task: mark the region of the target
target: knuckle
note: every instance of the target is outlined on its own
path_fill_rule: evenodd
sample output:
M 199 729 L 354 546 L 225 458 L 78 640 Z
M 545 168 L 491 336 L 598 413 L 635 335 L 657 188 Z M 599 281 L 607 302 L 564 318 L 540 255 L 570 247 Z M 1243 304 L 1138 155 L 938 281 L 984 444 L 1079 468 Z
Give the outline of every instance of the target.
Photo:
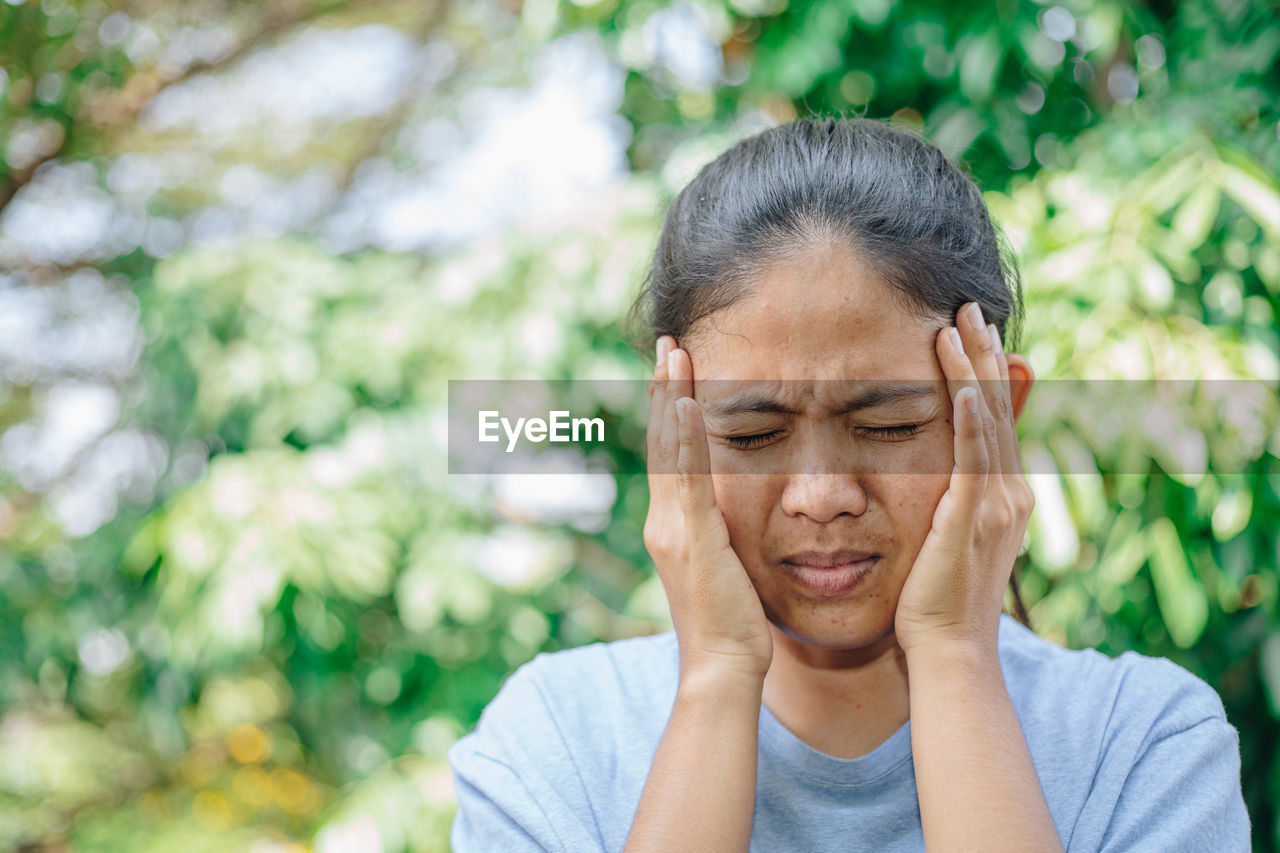
M 998 512 L 997 514 L 1002 526 L 1006 525 L 1018 516 L 1018 510 L 1016 501 L 1006 493 L 998 505 Z
M 979 412 L 980 416 L 981 426 L 984 434 L 990 435 L 993 433 L 996 423 L 994 413 L 986 403 L 985 398 L 980 397 L 981 403 Z
M 675 462 L 675 469 L 682 482 L 694 473 L 694 468 L 692 448 L 685 438 L 682 437 L 680 442 L 679 449 Z
M 1007 419 L 1009 412 L 1009 404 L 1003 394 L 998 391 L 993 395 L 992 406 L 992 416 L 1001 421 Z
M 651 526 L 647 524 L 643 535 L 643 539 L 647 552 L 656 560 L 665 560 L 670 554 L 671 550 L 670 538 L 665 528 L 667 526 L 656 524 Z

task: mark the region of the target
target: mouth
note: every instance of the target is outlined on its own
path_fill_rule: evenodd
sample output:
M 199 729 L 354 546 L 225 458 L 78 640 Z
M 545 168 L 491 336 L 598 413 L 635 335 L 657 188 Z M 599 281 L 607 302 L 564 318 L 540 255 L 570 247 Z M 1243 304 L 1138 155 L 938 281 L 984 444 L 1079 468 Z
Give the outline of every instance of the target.
M 810 592 L 821 597 L 831 597 L 845 594 L 860 585 L 878 562 L 880 555 L 854 550 L 843 550 L 831 552 L 808 551 L 790 555 L 782 560 L 783 567 L 796 583 Z

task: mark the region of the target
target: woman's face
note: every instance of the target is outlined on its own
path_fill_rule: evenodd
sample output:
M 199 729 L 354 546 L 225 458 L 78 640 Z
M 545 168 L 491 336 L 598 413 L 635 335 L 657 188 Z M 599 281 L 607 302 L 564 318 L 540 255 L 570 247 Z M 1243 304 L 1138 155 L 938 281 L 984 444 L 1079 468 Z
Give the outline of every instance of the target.
M 949 482 L 954 447 L 950 400 L 935 352 L 935 337 L 944 322 L 919 319 L 901 309 L 878 278 L 847 245 L 831 244 L 809 249 L 767 271 L 741 300 L 699 322 L 680 344 L 691 354 L 695 395 L 705 415 L 715 493 L 736 550 L 773 624 L 795 640 L 829 650 L 862 648 L 885 640 L 892 631 L 900 591 L 931 525 L 932 515 Z M 859 579 L 851 586 L 830 570 L 802 568 L 858 559 L 870 557 L 842 575 Z M 916 391 L 874 402 L 867 399 L 866 391 L 902 390 L 913 385 Z M 727 410 L 747 398 L 768 401 L 750 411 Z M 847 402 L 861 396 L 863 405 L 841 414 Z

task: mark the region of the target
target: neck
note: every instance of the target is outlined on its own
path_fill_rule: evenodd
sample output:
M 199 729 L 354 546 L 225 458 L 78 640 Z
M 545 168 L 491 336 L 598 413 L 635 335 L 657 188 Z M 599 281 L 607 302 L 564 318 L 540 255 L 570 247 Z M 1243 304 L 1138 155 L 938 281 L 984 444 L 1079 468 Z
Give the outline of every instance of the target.
M 892 632 L 871 644 L 858 649 L 834 650 L 811 646 L 788 635 L 771 625 L 774 643 L 773 660 L 764 682 L 763 702 L 779 721 L 809 746 L 834 757 L 854 758 L 871 752 L 908 721 L 909 711 L 906 659 Z

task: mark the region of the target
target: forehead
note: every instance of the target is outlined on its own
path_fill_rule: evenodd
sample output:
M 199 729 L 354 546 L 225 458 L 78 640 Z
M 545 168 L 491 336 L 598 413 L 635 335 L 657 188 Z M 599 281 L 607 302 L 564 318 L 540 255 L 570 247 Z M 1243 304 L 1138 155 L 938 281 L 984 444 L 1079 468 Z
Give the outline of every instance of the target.
M 829 242 L 804 249 L 773 265 L 748 286 L 747 296 L 697 323 L 687 346 L 693 365 L 695 380 L 748 379 L 791 380 L 845 380 L 942 379 L 942 373 L 935 354 L 934 339 L 942 323 L 910 314 L 899 305 L 882 279 L 844 242 Z

